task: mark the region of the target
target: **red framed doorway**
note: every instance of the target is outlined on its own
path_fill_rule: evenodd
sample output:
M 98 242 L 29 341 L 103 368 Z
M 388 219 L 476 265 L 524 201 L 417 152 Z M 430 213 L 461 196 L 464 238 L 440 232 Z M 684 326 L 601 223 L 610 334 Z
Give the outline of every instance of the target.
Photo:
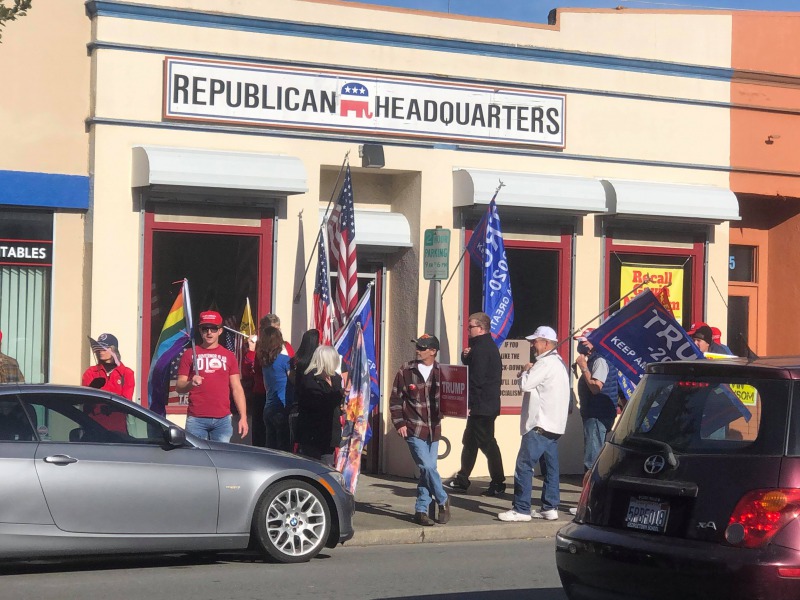
M 517 342 L 519 359 L 508 357 L 514 350 L 501 348 L 504 367 L 501 389 L 501 414 L 520 415 L 522 395 L 518 391 L 515 377 L 521 365 L 529 361 L 530 353 L 529 342 L 523 338 L 540 325 L 549 325 L 554 327 L 560 339 L 569 335 L 572 267 L 572 228 L 561 227 L 557 242 L 514 239 L 504 235 L 504 244 L 508 261 L 515 312 L 515 319 L 505 343 Z M 464 325 L 470 313 L 482 311 L 482 279 L 480 267 L 472 264 L 468 252 L 465 257 L 463 299 L 462 346 L 467 347 L 468 337 Z M 565 344 L 558 349 L 566 365 L 569 361 L 569 346 Z M 466 230 L 466 241 L 467 245 L 474 231 Z
M 179 290 L 173 283 L 186 277 L 189 281 L 194 320 L 202 310 L 216 309 L 225 317 L 232 317 L 238 326 L 248 296 L 255 320 L 270 312 L 272 306 L 274 217 L 271 211 L 259 212 L 260 218 L 247 220 L 246 225 L 180 220 L 160 220 L 151 206 L 144 213 L 144 231 L 141 364 L 143 373 L 148 373 L 155 345 L 167 313 Z M 185 406 L 167 405 L 168 414 L 185 414 Z M 142 404 L 147 406 L 146 392 L 142 392 Z

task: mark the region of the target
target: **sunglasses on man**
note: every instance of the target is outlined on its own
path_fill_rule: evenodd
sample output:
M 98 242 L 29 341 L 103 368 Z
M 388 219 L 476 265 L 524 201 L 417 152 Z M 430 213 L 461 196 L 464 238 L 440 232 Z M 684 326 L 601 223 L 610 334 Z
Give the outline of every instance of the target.
M 200 329 L 201 332 L 212 332 L 217 331 L 222 328 L 218 326 L 201 326 Z

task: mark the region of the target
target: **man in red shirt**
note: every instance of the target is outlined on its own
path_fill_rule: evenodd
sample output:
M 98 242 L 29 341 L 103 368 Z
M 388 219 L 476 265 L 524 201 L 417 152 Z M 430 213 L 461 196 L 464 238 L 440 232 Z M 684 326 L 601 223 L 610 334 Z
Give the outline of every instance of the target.
M 248 432 L 247 414 L 245 396 L 241 383 L 238 362 L 234 354 L 219 344 L 219 338 L 222 331 L 222 317 L 217 311 L 200 312 L 199 327 L 202 337 L 202 344 L 196 348 L 196 364 L 193 364 L 193 354 L 190 349 L 184 350 L 179 367 L 176 389 L 179 394 L 188 394 L 189 403 L 186 430 L 191 434 L 203 439 L 215 441 L 229 442 L 233 432 L 230 408 L 229 392 L 232 392 L 234 402 L 240 415 L 238 430 L 240 437 L 245 437 Z

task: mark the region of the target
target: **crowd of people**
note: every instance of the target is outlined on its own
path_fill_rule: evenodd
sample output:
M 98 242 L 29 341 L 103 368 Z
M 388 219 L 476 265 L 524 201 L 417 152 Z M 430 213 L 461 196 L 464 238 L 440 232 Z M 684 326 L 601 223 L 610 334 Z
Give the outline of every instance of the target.
M 238 356 L 220 344 L 224 321 L 217 311 L 203 311 L 199 316 L 200 345 L 183 351 L 177 373 L 177 392 L 188 396 L 186 431 L 204 440 L 229 442 L 233 434 L 232 407 L 238 413 L 237 428 L 241 439 L 250 434 L 253 445 L 296 453 L 332 464 L 340 441 L 347 375 L 337 350 L 321 343 L 317 329 L 306 330 L 296 351 L 282 336 L 279 317 L 271 313 L 260 319 L 257 336 L 251 336 L 240 367 Z M 423 527 L 450 521 L 450 492 L 467 492 L 479 450 L 486 456 L 491 481 L 483 495 L 502 496 L 506 491 L 503 461 L 495 435 L 495 422 L 500 413 L 501 357 L 491 334 L 488 314 L 472 313 L 467 322 L 468 346 L 461 355 L 462 364 L 468 365 L 468 415 L 462 441 L 460 470 L 444 483 L 437 468 L 442 415 L 440 394 L 439 339 L 426 333 L 413 340 L 417 357 L 401 366 L 394 377 L 389 405 L 392 426 L 405 441 L 419 473 L 413 521 Z M 518 372 L 517 384 L 523 396 L 520 418 L 520 445 L 515 465 L 512 508 L 497 515 L 504 522 L 557 519 L 560 500 L 558 442 L 565 430 L 572 400 L 568 368 L 557 351 L 558 339 L 554 329 L 542 324 L 527 338 L 536 357 Z M 584 440 L 583 469 L 590 470 L 622 407 L 616 371 L 591 345 L 588 328 L 575 336 L 577 355 L 574 365 Z M 117 337 L 105 332 L 90 343 L 97 362 L 82 374 L 82 385 L 112 392 L 132 400 L 135 387 L 134 372 L 122 363 Z M 719 341 L 719 332 L 705 323 L 693 323 L 687 333 L 704 353 L 733 354 Z M 0 383 L 25 382 L 17 361 L 0 352 Z M 543 482 L 539 508 L 532 508 L 532 482 L 536 465 L 540 466 Z

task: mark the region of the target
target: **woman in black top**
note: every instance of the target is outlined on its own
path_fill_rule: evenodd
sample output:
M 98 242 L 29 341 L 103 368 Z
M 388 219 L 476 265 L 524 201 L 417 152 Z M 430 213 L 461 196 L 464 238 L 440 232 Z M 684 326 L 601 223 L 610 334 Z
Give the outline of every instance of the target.
M 298 402 L 301 392 L 304 374 L 310 363 L 315 350 L 319 347 L 320 335 L 318 329 L 312 329 L 305 332 L 301 338 L 301 342 L 294 356 L 290 362 L 290 369 L 288 377 L 294 388 L 294 395 L 289 401 L 289 425 L 290 449 L 296 453 L 299 446 L 299 432 L 298 423 L 299 413 Z
M 335 349 L 329 346 L 320 346 L 315 351 L 311 361 L 303 376 L 298 396 L 299 420 L 300 454 L 317 459 L 332 465 L 334 449 L 338 445 L 341 433 L 339 417 L 344 396 L 341 377 L 336 371 L 339 366 L 340 358 Z

